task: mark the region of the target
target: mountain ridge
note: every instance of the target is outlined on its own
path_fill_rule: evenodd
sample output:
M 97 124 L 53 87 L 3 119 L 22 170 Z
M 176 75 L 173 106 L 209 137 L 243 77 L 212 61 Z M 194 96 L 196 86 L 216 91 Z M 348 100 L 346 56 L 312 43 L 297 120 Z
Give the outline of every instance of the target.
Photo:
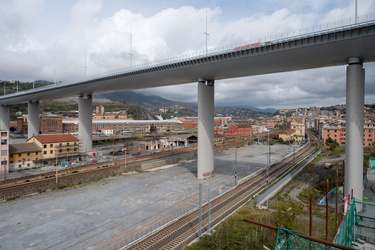
M 125 100 L 130 103 L 133 103 L 144 106 L 148 108 L 156 108 L 154 107 L 162 108 L 166 106 L 175 105 L 184 105 L 197 106 L 197 104 L 193 103 L 174 101 L 169 100 L 165 98 L 155 95 L 147 95 L 133 91 L 122 91 L 116 92 L 96 95 L 95 97 L 108 99 L 112 101 Z M 256 112 L 269 113 L 273 113 L 279 110 L 270 108 L 264 109 L 254 107 L 247 105 L 224 105 L 220 104 L 215 107 L 218 108 L 224 108 L 228 107 L 233 108 L 242 108 L 252 110 Z

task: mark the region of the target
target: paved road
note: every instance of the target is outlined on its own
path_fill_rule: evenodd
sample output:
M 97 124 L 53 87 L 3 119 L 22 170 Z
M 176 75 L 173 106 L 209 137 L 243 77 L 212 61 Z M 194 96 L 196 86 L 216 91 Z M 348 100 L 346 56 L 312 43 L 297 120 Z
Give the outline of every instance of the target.
M 215 177 L 202 181 L 196 180 L 196 160 L 148 172 L 113 177 L 97 182 L 66 190 L 54 191 L 35 195 L 11 201 L 0 203 L 0 249 L 95 249 L 100 249 L 119 238 L 123 240 L 128 237 L 146 232 L 148 228 L 157 226 L 177 216 L 184 211 L 198 205 L 198 189 L 199 183 L 203 183 L 203 198 L 207 201 L 207 191 L 209 186 L 212 194 L 217 194 L 232 186 L 234 182 L 233 172 L 235 155 L 233 149 L 215 154 Z M 242 178 L 259 169 L 264 168 L 267 161 L 268 146 L 256 145 L 237 149 L 237 178 Z M 287 154 L 291 152 L 290 146 L 272 145 L 271 162 L 279 161 Z

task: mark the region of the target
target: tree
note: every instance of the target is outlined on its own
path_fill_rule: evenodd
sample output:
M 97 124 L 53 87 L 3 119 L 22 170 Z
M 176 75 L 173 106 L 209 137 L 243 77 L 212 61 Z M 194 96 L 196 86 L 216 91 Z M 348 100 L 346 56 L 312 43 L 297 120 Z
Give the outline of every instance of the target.
M 153 124 L 151 124 L 150 127 L 150 133 L 152 134 L 157 132 L 157 127 Z
M 281 226 L 292 230 L 296 228 L 296 222 L 295 220 L 297 216 L 303 213 L 303 208 L 301 204 L 295 201 L 288 200 L 284 200 L 282 201 L 278 201 L 276 205 L 277 210 L 276 215 L 276 222 L 277 226 L 281 227 Z
M 325 145 L 329 147 L 330 150 L 334 150 L 335 148 L 339 146 L 338 142 L 334 140 L 330 137 L 328 137 L 325 142 Z

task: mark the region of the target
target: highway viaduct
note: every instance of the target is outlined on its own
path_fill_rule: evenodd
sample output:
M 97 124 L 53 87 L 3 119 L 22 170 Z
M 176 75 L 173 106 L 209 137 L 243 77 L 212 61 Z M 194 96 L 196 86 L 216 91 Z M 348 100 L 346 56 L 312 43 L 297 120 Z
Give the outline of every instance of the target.
M 346 125 L 346 162 L 345 193 L 354 192 L 354 197 L 362 199 L 363 136 L 364 120 L 364 95 L 365 73 L 363 63 L 375 61 L 375 19 L 368 21 L 340 26 L 271 41 L 258 42 L 249 46 L 233 47 L 218 51 L 191 57 L 183 57 L 169 61 L 163 61 L 147 65 L 143 65 L 103 75 L 92 76 L 76 81 L 66 82 L 26 91 L 0 96 L 0 129 L 9 129 L 9 105 L 28 102 L 28 137 L 39 134 L 39 102 L 43 100 L 59 98 L 70 96 L 78 96 L 80 151 L 90 151 L 92 147 L 92 95 L 102 93 L 155 87 L 198 82 L 198 178 L 203 179 L 213 175 L 214 167 L 213 129 L 214 107 L 214 84 L 216 80 L 308 69 L 343 65 L 347 65 L 346 81 L 347 93 L 346 104 L 347 108 Z

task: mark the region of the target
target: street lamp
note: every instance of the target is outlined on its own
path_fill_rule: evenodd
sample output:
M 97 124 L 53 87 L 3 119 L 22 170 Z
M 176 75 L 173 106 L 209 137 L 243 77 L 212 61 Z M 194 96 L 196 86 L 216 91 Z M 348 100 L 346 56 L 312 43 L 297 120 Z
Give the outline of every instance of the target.
M 235 147 L 235 159 L 234 172 L 235 186 L 237 186 L 237 172 L 236 174 L 237 168 L 237 147 Z
M 126 157 L 126 153 L 127 149 L 128 148 L 124 147 L 124 166 L 126 170 L 126 162 L 127 164 L 126 159 L 127 161 Z
M 206 8 L 206 29 L 204 35 L 205 33 L 206 41 L 206 57 L 208 53 L 208 37 L 209 33 L 208 32 L 208 28 L 207 13 L 207 9 L 209 8 Z

